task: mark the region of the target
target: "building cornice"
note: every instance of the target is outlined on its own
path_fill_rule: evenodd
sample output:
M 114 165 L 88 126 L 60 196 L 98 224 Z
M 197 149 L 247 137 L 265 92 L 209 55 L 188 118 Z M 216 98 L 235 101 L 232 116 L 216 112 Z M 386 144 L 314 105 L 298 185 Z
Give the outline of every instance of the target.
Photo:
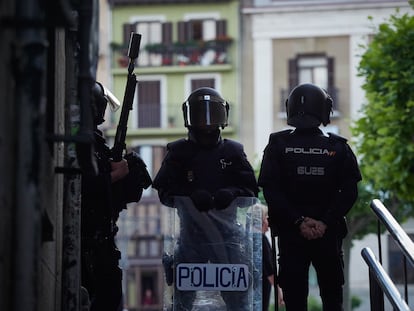
M 304 12 L 321 11 L 353 10 L 365 9 L 402 8 L 409 8 L 410 6 L 407 1 L 372 1 L 362 2 L 359 0 L 354 1 L 350 0 L 348 1 L 313 1 L 311 5 L 308 1 L 281 1 L 273 2 L 265 6 L 246 7 L 242 8 L 242 13 L 247 15 L 250 14 L 275 13 Z

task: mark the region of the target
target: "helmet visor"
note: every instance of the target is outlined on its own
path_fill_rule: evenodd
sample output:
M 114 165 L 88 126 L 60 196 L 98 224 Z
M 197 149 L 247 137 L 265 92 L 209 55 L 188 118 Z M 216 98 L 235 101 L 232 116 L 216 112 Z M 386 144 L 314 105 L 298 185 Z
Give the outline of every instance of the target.
M 226 103 L 219 99 L 214 96 L 206 95 L 202 95 L 195 104 L 191 104 L 188 102 L 185 103 L 184 109 L 186 109 L 187 121 L 187 126 L 193 127 L 204 128 L 210 128 L 225 127 L 227 124 L 227 114 Z
M 102 85 L 104 93 L 104 95 L 108 102 L 109 106 L 110 107 L 112 111 L 117 111 L 120 107 L 121 106 L 120 102 L 112 92 L 103 85 Z

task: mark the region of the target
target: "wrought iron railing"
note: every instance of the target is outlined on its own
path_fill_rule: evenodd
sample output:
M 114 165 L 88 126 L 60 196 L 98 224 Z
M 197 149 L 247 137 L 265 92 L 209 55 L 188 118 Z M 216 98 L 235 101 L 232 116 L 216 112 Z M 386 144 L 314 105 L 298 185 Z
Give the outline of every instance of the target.
M 169 43 L 164 43 L 148 44 L 141 49 L 138 61 L 138 66 L 148 67 L 171 66 L 185 66 L 189 65 L 204 66 L 226 64 L 230 64 L 230 59 L 228 51 L 233 42 L 230 38 L 224 37 L 213 40 L 203 41 L 193 41 Z M 113 58 L 113 68 L 126 67 L 128 64 L 127 47 L 112 44 Z

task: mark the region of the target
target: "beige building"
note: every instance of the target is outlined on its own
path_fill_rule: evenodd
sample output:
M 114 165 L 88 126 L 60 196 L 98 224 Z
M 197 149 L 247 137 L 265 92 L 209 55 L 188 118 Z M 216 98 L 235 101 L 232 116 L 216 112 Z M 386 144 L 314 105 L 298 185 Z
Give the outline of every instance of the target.
M 308 1 L 253 0 L 244 2 L 242 9 L 243 27 L 242 70 L 241 74 L 243 106 L 242 130 L 240 138 L 246 145 L 247 152 L 251 158 L 260 159 L 270 133 L 286 128 L 285 103 L 288 93 L 295 85 L 305 82 L 316 83 L 328 90 L 334 100 L 334 112 L 331 118 L 331 124 L 324 129 L 350 138 L 349 125 L 357 115 L 364 98 L 361 88 L 361 79 L 357 74 L 357 68 L 362 50 L 360 46 L 366 44 L 376 25 L 382 22 L 400 7 L 402 13 L 410 10 L 407 1 L 387 1 L 381 0 L 360 1 L 356 0 L 342 1 L 338 0 L 334 1 L 318 0 Z

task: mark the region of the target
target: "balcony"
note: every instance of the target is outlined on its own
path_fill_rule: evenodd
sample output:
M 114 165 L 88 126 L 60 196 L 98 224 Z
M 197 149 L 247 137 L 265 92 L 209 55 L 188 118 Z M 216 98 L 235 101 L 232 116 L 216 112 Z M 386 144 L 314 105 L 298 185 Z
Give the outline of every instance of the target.
M 231 38 L 226 36 L 217 38 L 215 40 L 201 41 L 194 41 L 167 43 L 162 43 L 148 44 L 141 48 L 140 54 L 138 60 L 138 66 L 143 67 L 183 66 L 202 66 L 225 65 L 230 63 L 230 59 L 228 51 L 233 43 Z M 127 56 L 127 47 L 116 44 L 112 44 L 113 56 L 113 69 L 127 67 L 129 60 Z

